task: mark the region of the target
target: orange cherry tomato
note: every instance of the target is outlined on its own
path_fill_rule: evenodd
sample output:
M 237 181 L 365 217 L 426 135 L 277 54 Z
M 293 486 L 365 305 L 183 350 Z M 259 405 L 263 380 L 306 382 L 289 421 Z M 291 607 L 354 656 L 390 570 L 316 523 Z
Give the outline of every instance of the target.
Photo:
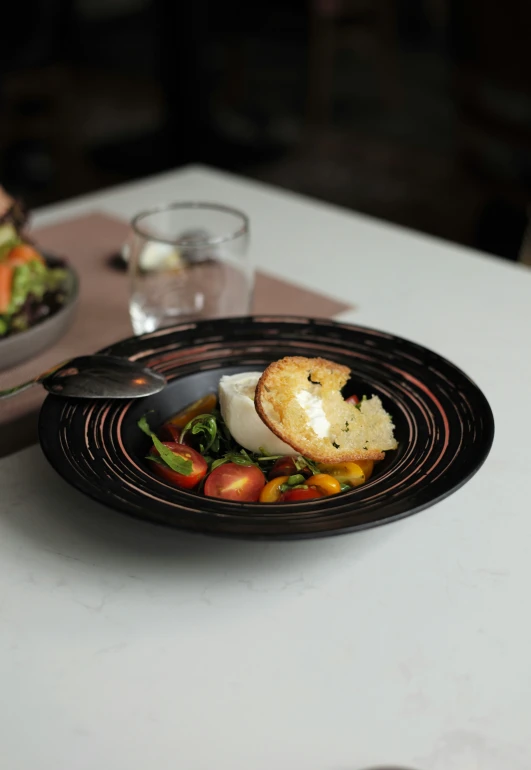
M 206 474 L 208 469 L 207 463 L 201 455 L 192 448 L 175 442 L 167 441 L 163 441 L 164 445 L 173 451 L 173 453 L 183 458 L 192 462 L 192 471 L 190 475 L 185 475 L 173 470 L 167 465 L 156 462 L 152 463 L 154 472 L 166 481 L 180 488 L 187 489 L 191 489 L 196 486 L 202 480 Z M 159 454 L 155 447 L 151 450 L 155 456 Z
M 188 422 L 195 417 L 202 414 L 209 414 L 214 410 L 217 404 L 217 398 L 214 393 L 210 393 L 189 405 L 172 417 L 167 421 L 181 430 L 185 427 Z
M 296 488 L 288 490 L 282 494 L 279 500 L 280 503 L 289 502 L 296 502 L 321 498 L 323 496 L 317 488 L 308 487 L 307 489 L 301 488 Z
M 272 479 L 265 485 L 260 494 L 259 501 L 263 503 L 274 503 L 279 501 L 282 493 L 280 489 L 281 485 L 286 483 L 290 477 L 286 475 L 284 476 L 279 476 Z
M 210 473 L 205 482 L 204 489 L 205 496 L 241 502 L 257 502 L 265 483 L 265 477 L 261 470 L 255 465 L 244 466 L 234 463 L 226 463 L 217 467 Z
M 338 494 L 341 490 L 341 484 L 335 477 L 329 474 L 322 473 L 311 476 L 305 483 L 310 487 L 315 487 L 321 492 L 323 496 L 328 496 Z
M 43 264 L 44 260 L 41 254 L 33 247 L 28 244 L 20 244 L 12 248 L 7 257 L 7 262 L 13 266 L 19 266 L 32 261 L 37 261 Z
M 345 399 L 346 402 L 355 405 L 359 403 L 361 401 L 360 400 L 357 395 L 354 394 Z

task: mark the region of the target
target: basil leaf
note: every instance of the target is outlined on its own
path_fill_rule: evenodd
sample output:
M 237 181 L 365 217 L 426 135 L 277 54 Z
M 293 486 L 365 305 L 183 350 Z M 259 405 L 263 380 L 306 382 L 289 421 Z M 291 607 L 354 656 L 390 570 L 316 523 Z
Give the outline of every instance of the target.
M 191 475 L 193 468 L 193 463 L 189 460 L 184 459 L 175 453 L 161 442 L 156 435 L 151 431 L 146 415 L 143 415 L 137 423 L 138 427 L 147 435 L 152 439 L 153 443 L 160 455 L 160 459 L 151 457 L 147 458 L 156 462 L 160 462 L 176 472 L 186 476 Z
M 159 440 L 155 434 L 151 435 L 154 445 L 159 452 L 160 456 L 164 463 L 174 471 L 183 475 L 187 476 L 191 475 L 193 467 L 193 463 L 189 460 L 182 458 L 167 447 Z
M 253 465 L 252 461 L 244 457 L 239 454 L 233 453 L 229 453 L 231 454 L 225 455 L 228 457 L 229 461 L 239 465 L 246 466 Z
M 146 459 L 157 464 L 161 465 L 165 465 L 165 464 L 161 459 L 160 457 L 151 454 L 151 455 L 146 456 L 145 460 Z
M 147 419 L 146 415 L 143 415 L 138 422 L 137 425 L 145 434 L 151 438 L 152 434 L 152 432 L 147 421 Z
M 223 457 L 213 461 L 210 467 L 211 471 L 225 463 L 228 462 L 228 458 L 225 456 Z
M 181 442 L 183 442 L 185 435 L 190 433 L 194 436 L 199 437 L 199 447 L 201 454 L 208 452 L 216 442 L 218 430 L 216 418 L 211 414 L 202 414 L 195 417 L 186 424 L 181 435 Z

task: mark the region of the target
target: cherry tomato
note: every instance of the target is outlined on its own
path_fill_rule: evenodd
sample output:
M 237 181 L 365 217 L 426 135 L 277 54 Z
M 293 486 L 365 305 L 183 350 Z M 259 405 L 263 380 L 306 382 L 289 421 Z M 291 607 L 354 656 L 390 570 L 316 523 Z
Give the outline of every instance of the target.
M 361 401 L 360 400 L 357 395 L 353 394 L 346 399 L 344 400 L 348 403 L 354 404 L 355 405 L 359 403 Z
M 40 253 L 34 248 L 28 244 L 21 244 L 14 247 L 10 251 L 7 257 L 7 261 L 14 266 L 18 266 L 33 261 L 37 261 L 44 264 L 44 260 Z
M 191 419 L 201 414 L 209 414 L 214 410 L 217 404 L 217 398 L 214 393 L 210 393 L 189 405 L 172 417 L 170 418 L 169 422 L 182 430 Z
M 161 427 L 158 433 L 158 437 L 159 437 L 161 441 L 168 441 L 178 443 L 180 443 L 180 437 L 181 431 L 175 425 L 170 422 L 165 422 Z
M 307 484 L 311 487 L 315 487 L 321 492 L 323 496 L 328 496 L 338 494 L 341 490 L 341 483 L 333 476 L 325 473 L 321 473 L 312 476 L 307 480 Z
M 374 460 L 361 460 L 356 463 L 360 468 L 363 472 L 365 477 L 365 481 L 368 481 L 371 476 L 373 472 L 374 464 Z
M 276 460 L 268 474 L 268 478 L 271 479 L 281 476 L 289 476 L 297 474 L 301 474 L 306 477 L 312 476 L 311 470 L 306 466 L 299 470 L 296 465 L 295 458 L 292 456 L 285 456 Z
M 153 468 L 154 472 L 166 481 L 179 487 L 185 489 L 190 489 L 196 486 L 205 476 L 208 468 L 207 464 L 203 457 L 193 449 L 185 445 L 174 442 L 164 441 L 164 445 L 173 451 L 173 453 L 183 458 L 192 462 L 192 470 L 191 474 L 187 476 L 171 469 L 169 466 L 154 461 Z M 153 454 L 158 455 L 156 448 L 153 448 Z
M 234 463 L 226 463 L 214 469 L 207 478 L 204 487 L 205 496 L 242 502 L 257 502 L 264 487 L 266 480 L 264 475 L 260 469 L 254 465 L 245 466 Z
M 319 464 L 319 468 L 322 473 L 331 475 L 341 484 L 347 484 L 354 487 L 364 484 L 371 475 L 373 466 L 373 461 L 368 460 L 366 461 L 337 463 L 333 464 Z
M 279 476 L 272 479 L 264 486 L 260 494 L 259 501 L 263 503 L 273 503 L 277 502 L 281 496 L 280 486 L 288 481 L 289 475 Z
M 280 503 L 287 502 L 295 502 L 320 498 L 323 496 L 317 488 L 308 487 L 307 489 L 301 488 L 288 490 L 282 494 L 279 500 Z

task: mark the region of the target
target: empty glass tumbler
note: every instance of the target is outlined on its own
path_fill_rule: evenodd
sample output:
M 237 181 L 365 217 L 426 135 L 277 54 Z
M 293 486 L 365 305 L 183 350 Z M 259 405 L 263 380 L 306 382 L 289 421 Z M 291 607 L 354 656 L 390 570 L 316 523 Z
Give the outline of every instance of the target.
M 245 315 L 250 312 L 254 281 L 254 271 L 249 259 L 249 222 L 247 216 L 239 211 L 219 204 L 196 202 L 184 202 L 171 204 L 138 214 L 133 220 L 131 237 L 127 247 L 131 285 L 130 304 L 130 316 L 135 334 L 148 333 L 162 327 L 198 319 Z

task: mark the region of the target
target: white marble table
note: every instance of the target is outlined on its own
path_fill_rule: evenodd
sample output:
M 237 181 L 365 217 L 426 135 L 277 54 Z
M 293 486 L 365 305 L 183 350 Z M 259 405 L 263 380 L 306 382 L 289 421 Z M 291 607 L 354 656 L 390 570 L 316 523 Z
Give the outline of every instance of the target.
M 453 496 L 417 516 L 371 531 L 328 539 L 286 543 L 233 542 L 165 531 L 123 517 L 84 498 L 53 473 L 36 446 L 0 462 L 0 768 L 7 770 L 272 770 L 349 770 L 393 764 L 424 770 L 524 770 L 531 768 L 531 624 L 528 595 L 531 590 L 531 513 L 529 482 L 531 271 L 320 203 L 200 167 L 193 167 L 42 210 L 35 219 L 39 225 L 94 210 L 129 216 L 145 206 L 172 199 L 215 200 L 246 209 L 252 220 L 254 257 L 271 274 L 289 274 L 305 284 L 357 305 L 347 318 L 401 334 L 433 348 L 465 369 L 482 386 L 494 409 L 498 432 L 492 452 L 481 472 Z

